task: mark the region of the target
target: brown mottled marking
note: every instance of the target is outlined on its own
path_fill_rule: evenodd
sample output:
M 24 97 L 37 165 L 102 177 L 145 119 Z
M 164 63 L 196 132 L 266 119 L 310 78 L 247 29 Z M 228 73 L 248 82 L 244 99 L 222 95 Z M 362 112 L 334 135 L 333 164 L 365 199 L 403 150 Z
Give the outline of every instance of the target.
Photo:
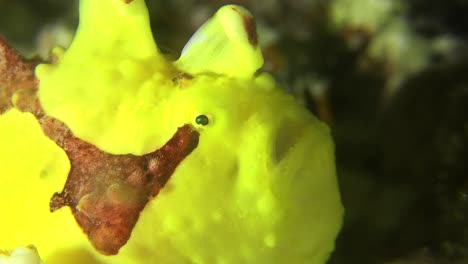
M 241 14 L 237 8 L 233 7 L 231 7 L 232 10 L 239 13 L 242 17 L 245 31 L 246 31 L 249 43 L 254 47 L 256 47 L 258 44 L 258 37 L 255 24 L 254 18 L 251 16 Z
M 194 78 L 193 76 L 187 73 L 183 72 L 180 73 L 176 75 L 176 76 L 172 78 L 172 82 L 180 88 L 186 88 L 186 80 L 190 80 Z
M 182 160 L 194 150 L 198 143 L 199 134 L 189 125 L 184 125 L 178 129 L 170 140 L 161 148 L 144 156 L 124 155 L 113 155 L 103 152 L 92 145 L 74 137 L 65 137 L 60 145 L 66 152 L 71 161 L 72 167 L 63 191 L 54 195 L 50 202 L 50 208 L 52 212 L 64 206 L 69 206 L 72 210 L 76 220 L 96 249 L 107 256 L 117 254 L 119 250 L 128 240 L 141 212 L 148 202 L 160 192 Z M 56 129 L 58 121 L 51 119 L 44 124 L 44 132 L 48 132 L 50 127 Z
M 243 16 L 243 19 L 244 27 L 247 33 L 249 42 L 252 46 L 256 47 L 258 44 L 258 38 L 255 23 L 253 18 L 251 17 Z
M 92 145 L 74 137 L 71 131 L 66 125 L 54 118 L 45 115 L 36 94 L 38 82 L 34 75 L 34 68 L 37 63 L 27 61 L 17 53 L 0 36 L 0 114 L 13 106 L 24 112 L 30 112 L 35 115 L 41 125 L 43 132 L 66 152 L 71 164 L 71 169 L 62 192 L 54 194 L 50 201 L 50 211 L 55 211 L 64 206 L 70 207 L 76 220 L 95 248 L 103 254 L 108 255 L 117 254 L 119 250 L 128 240 L 141 212 L 149 201 L 156 196 L 165 185 L 177 167 L 198 145 L 199 133 L 194 130 L 191 125 L 184 125 L 178 129 L 165 145 L 153 152 L 143 156 L 125 155 L 113 155 L 103 152 Z M 14 103 L 11 103 L 13 94 L 16 94 Z
M 127 4 L 128 4 L 132 2 L 134 0 L 122 0 Z
M 0 114 L 12 107 L 11 96 L 19 89 L 37 90 L 37 81 L 34 75 L 34 68 L 39 62 L 39 60 L 28 60 L 20 55 L 7 43 L 5 39 L 0 36 Z

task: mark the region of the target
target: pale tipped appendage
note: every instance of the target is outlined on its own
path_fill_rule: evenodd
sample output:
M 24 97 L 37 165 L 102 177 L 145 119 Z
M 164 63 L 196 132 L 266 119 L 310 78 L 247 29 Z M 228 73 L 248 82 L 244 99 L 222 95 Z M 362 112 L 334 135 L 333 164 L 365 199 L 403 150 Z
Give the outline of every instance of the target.
M 169 114 L 167 107 L 152 107 L 156 104 L 163 104 L 173 91 L 171 78 L 176 75 L 174 67 L 160 54 L 152 36 L 147 9 L 143 0 L 137 0 L 127 3 L 121 0 L 108 0 L 102 1 L 80 0 L 80 23 L 75 38 L 66 52 L 62 55 L 58 54 L 58 60 L 53 64 L 41 64 L 35 70 L 40 83 L 38 95 L 45 112 L 63 122 L 73 131 L 76 136 L 97 146 L 104 151 L 115 154 L 142 154 L 152 151 L 169 139 L 173 132 L 167 128 L 175 128 L 168 118 Z M 161 136 L 161 126 L 166 126 L 167 133 L 165 136 Z M 159 117 L 158 126 L 151 122 L 155 117 Z
M 36 248 L 33 246 L 21 246 L 10 252 L 8 251 L 1 251 L 0 249 L 0 264 L 44 264 L 41 260 Z
M 171 61 L 160 53 L 152 36 L 144 0 L 80 0 L 80 23 L 77 33 L 68 51 L 55 51 L 56 61 L 38 66 L 35 72 L 40 82 L 38 96 L 46 114 L 63 122 L 79 138 L 108 153 L 141 155 L 161 148 L 181 125 L 189 124 L 201 134 L 197 147 L 181 162 L 163 189 L 143 209 L 128 241 L 115 256 L 104 256 L 93 249 L 66 207 L 50 214 L 48 204 L 54 192 L 59 191 L 67 177 L 69 163 L 56 145 L 46 147 L 49 143 L 32 115 L 12 111 L 0 116 L 0 131 L 6 148 L 0 148 L 0 157 L 12 166 L 0 166 L 0 191 L 9 197 L 4 209 L 12 214 L 8 225 L 16 227 L 0 235 L 0 247 L 13 249 L 20 245 L 34 244 L 47 264 L 77 261 L 84 263 L 140 264 L 147 263 L 240 263 L 277 264 L 281 263 L 324 264 L 333 250 L 336 237 L 342 225 L 343 210 L 336 177 L 333 142 L 328 128 L 280 88 L 268 73 L 256 74 L 263 62 L 252 15 L 243 7 L 230 5 L 222 8 L 191 38 L 178 61 Z M 36 222 L 24 223 L 29 229 L 20 236 L 16 232 L 26 215 L 35 215 Z M 46 159 L 48 152 L 57 153 L 57 160 Z M 26 162 L 35 166 L 18 166 Z M 17 124 L 11 118 L 27 125 Z M 18 148 L 23 151 L 13 155 Z
M 178 68 L 191 74 L 212 73 L 243 78 L 251 78 L 254 74 L 263 64 L 263 58 L 258 40 L 254 19 L 251 13 L 243 7 L 234 5 L 228 5 L 223 7 L 210 19 L 203 24 L 191 38 L 184 48 L 180 57 L 175 63 Z

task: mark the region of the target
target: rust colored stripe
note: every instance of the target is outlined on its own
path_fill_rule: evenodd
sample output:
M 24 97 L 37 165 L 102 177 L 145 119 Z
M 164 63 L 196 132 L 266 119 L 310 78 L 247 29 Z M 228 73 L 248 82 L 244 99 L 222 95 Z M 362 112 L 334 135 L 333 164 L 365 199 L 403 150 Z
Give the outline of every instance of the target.
M 191 125 L 184 125 L 178 129 L 167 143 L 159 149 L 144 156 L 124 155 L 113 155 L 103 152 L 92 145 L 74 137 L 66 137 L 59 141 L 69 157 L 72 167 L 63 191 L 52 196 L 49 207 L 52 212 L 64 206 L 70 206 L 77 222 L 86 234 L 93 245 L 101 254 L 110 255 L 117 254 L 119 250 L 128 240 L 141 212 L 149 201 L 158 194 L 168 181 L 178 166 L 198 145 L 199 133 L 193 129 Z M 49 131 L 48 126 L 56 130 L 59 125 L 57 120 L 49 119 L 44 130 Z

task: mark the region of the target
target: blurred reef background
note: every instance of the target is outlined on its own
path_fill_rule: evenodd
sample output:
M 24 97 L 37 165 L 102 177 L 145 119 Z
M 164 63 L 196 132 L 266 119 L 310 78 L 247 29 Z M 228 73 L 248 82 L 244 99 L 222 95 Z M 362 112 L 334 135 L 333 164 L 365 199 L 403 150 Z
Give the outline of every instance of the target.
M 176 57 L 193 32 L 222 5 L 231 3 L 240 4 L 248 8 L 255 16 L 265 56 L 264 70 L 272 73 L 280 84 L 313 112 L 330 125 L 336 142 L 337 167 L 343 202 L 346 209 L 345 224 L 337 242 L 337 248 L 330 260 L 330 264 L 357 263 L 414 264 L 468 264 L 468 1 L 460 0 L 432 1 L 426 0 L 267 0 L 262 1 L 186 0 L 145 0 L 150 10 L 154 36 L 163 51 Z M 57 44 L 66 47 L 71 41 L 78 22 L 78 1 L 40 0 L 0 0 L 0 33 L 24 55 L 47 57 L 50 49 Z

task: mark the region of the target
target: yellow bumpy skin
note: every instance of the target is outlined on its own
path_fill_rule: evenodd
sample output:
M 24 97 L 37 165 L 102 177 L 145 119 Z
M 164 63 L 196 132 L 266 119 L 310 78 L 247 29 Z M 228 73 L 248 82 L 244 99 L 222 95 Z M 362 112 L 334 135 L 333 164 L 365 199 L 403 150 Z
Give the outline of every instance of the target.
M 255 74 L 263 63 L 252 15 L 242 7 L 231 5 L 223 7 L 196 32 L 177 61 L 170 61 L 159 52 L 151 34 L 145 2 L 141 0 L 80 0 L 80 24 L 73 43 L 54 64 L 38 66 L 36 70 L 40 83 L 38 97 L 46 113 L 66 124 L 77 137 L 108 153 L 142 155 L 160 148 L 169 140 L 179 126 L 190 124 L 200 133 L 198 146 L 179 165 L 164 188 L 142 211 L 129 240 L 115 256 L 104 256 L 93 250 L 66 207 L 50 214 L 47 203 L 54 192 L 59 191 L 67 178 L 68 164 L 59 147 L 48 141 L 31 115 L 12 110 L 0 117 L 2 147 L 0 154 L 3 164 L 0 168 L 0 182 L 2 219 L 2 233 L 0 237 L 0 248 L 12 249 L 22 245 L 34 244 L 45 263 L 60 263 L 58 255 L 69 264 L 71 259 L 85 263 L 162 263 L 166 264 L 201 263 L 291 263 L 324 264 L 328 258 L 342 223 L 343 210 L 335 174 L 334 147 L 328 128 L 277 86 L 268 73 Z
M 70 166 L 66 154 L 52 141 L 43 134 L 36 118 L 31 114 L 12 109 L 0 116 L 0 158 L 1 162 L 0 171 L 0 208 L 1 212 L 0 221 L 0 253 L 2 249 L 12 250 L 18 247 L 33 244 L 40 249 L 40 254 L 49 264 L 58 263 L 63 263 L 63 259 L 67 259 L 67 263 L 83 263 L 67 256 L 79 255 L 81 260 L 88 258 L 90 246 L 83 238 L 82 233 L 68 210 L 63 210 L 51 215 L 49 208 L 50 195 L 60 190 L 65 182 Z M 15 262 L 22 258 L 19 250 L 16 255 L 12 253 L 13 258 L 0 258 L 0 263 L 30 263 L 28 262 Z

